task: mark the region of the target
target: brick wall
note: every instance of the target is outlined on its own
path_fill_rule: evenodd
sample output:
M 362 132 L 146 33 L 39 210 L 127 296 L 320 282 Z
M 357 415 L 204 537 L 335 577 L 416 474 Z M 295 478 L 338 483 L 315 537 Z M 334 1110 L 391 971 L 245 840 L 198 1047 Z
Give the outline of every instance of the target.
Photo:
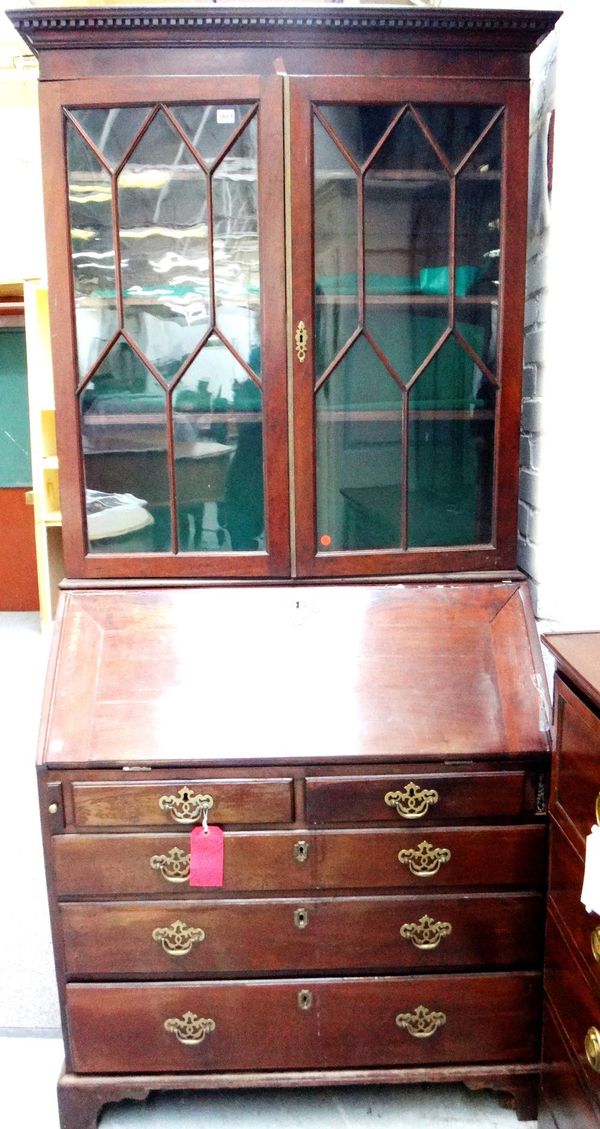
M 531 578 L 532 596 L 536 607 L 541 571 L 539 544 L 539 492 L 542 440 L 542 401 L 544 385 L 544 357 L 550 213 L 550 203 L 548 191 L 548 142 L 552 112 L 554 107 L 556 60 L 556 35 L 552 34 L 539 48 L 532 60 L 529 205 L 522 412 L 520 452 L 520 473 L 518 519 L 518 564 Z

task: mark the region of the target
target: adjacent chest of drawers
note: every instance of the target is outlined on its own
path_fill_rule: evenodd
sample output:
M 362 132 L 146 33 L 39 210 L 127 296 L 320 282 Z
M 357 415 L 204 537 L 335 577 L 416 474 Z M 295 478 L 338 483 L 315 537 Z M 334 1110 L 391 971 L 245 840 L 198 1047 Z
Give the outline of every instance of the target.
M 534 1116 L 539 1050 L 547 757 L 535 639 L 523 587 L 499 584 L 446 590 L 440 586 L 282 592 L 213 592 L 70 593 L 65 600 L 48 696 L 39 778 L 67 1058 L 59 1090 L 63 1129 L 92 1128 L 102 1103 L 160 1088 L 454 1079 L 508 1091 L 520 1116 Z M 236 612 L 237 660 L 248 667 L 247 703 L 226 709 L 230 685 L 207 655 L 187 653 L 190 640 L 217 623 L 221 607 Z M 190 884 L 191 834 L 205 825 L 224 829 L 224 882 L 216 888 Z M 513 679 L 514 661 L 527 667 L 524 682 Z M 331 677 L 320 696 L 315 685 L 328 670 Z M 287 689 L 275 674 L 284 657 Z M 263 679 L 273 697 L 257 695 Z
M 550 868 L 545 967 L 545 1004 L 542 1088 L 544 1100 L 540 1123 L 546 1129 L 578 1129 L 600 1123 L 600 916 L 587 912 L 580 899 L 584 874 L 585 842 L 600 813 L 600 633 L 547 636 L 546 642 L 556 659 L 555 694 L 555 735 L 551 793 Z

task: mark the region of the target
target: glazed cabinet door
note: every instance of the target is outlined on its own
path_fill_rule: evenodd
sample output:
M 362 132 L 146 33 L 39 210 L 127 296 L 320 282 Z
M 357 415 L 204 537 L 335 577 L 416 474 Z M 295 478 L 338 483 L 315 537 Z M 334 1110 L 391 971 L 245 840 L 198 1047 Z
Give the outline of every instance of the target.
M 289 545 L 281 80 L 224 76 L 215 79 L 99 80 L 55 84 L 44 100 L 42 128 L 49 191 L 48 227 L 66 565 L 68 576 L 263 576 L 289 573 Z
M 514 564 L 525 224 L 526 209 L 527 91 L 522 83 L 339 77 L 290 80 L 291 177 L 296 543 L 299 575 L 365 575 L 508 567 Z

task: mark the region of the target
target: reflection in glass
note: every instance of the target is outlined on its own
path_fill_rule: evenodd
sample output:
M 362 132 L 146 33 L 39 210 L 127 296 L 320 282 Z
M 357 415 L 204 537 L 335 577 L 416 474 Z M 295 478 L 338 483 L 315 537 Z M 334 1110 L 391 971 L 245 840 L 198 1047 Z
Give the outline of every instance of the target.
M 498 304 L 496 300 L 484 298 L 478 301 L 465 299 L 457 302 L 456 311 L 456 329 L 468 343 L 480 359 L 493 374 L 497 370 L 497 340 L 498 318 Z
M 151 106 L 130 106 L 128 107 L 98 108 L 83 108 L 70 111 L 72 115 L 99 150 L 109 166 L 114 171 L 121 161 L 150 112 Z
M 449 162 L 454 167 L 459 164 L 492 119 L 498 107 L 478 105 L 449 105 L 428 103 L 415 105 L 416 110 Z
M 86 494 L 88 506 L 88 537 L 90 550 L 94 552 L 128 552 L 169 551 L 172 547 L 171 534 L 165 393 L 127 343 L 121 338 L 111 350 L 80 396 L 81 425 Z M 118 498 L 90 496 L 91 491 Z
M 366 326 L 401 378 L 407 381 L 425 359 L 448 324 L 448 282 L 450 199 L 449 179 L 435 152 L 410 112 L 405 112 L 365 175 Z M 411 302 L 409 295 L 420 294 L 435 295 L 434 302 Z
M 201 339 L 208 326 L 210 313 L 206 175 L 161 110 L 140 140 L 118 178 L 118 189 L 122 277 L 125 327 L 148 358 L 168 381 L 172 379 Z
M 216 321 L 219 328 L 241 356 L 248 357 L 253 344 L 260 339 L 259 305 L 260 297 L 258 219 L 257 151 L 257 122 L 254 116 L 215 170 L 212 181 L 214 242 L 213 247 L 215 282 Z M 256 350 L 255 357 L 258 364 L 260 351 Z
M 497 297 L 499 280 L 500 250 L 500 208 L 501 200 L 502 128 L 500 120 L 488 134 L 464 169 L 457 175 L 456 264 L 467 264 L 478 271 L 476 276 L 464 293 Z
M 408 542 L 410 547 L 447 546 L 487 543 L 491 540 L 494 432 L 495 388 L 452 336 L 446 342 L 409 392 Z
M 358 248 L 357 184 L 355 175 L 340 151 L 316 118 L 314 124 L 315 212 L 315 261 L 316 377 L 322 375 L 356 328 L 358 320 Z
M 176 474 L 180 551 L 256 551 L 264 548 L 264 499 L 263 476 L 262 399 L 260 389 L 223 343 L 214 335 L 203 347 L 174 390 L 174 420 L 176 444 Z M 253 371 L 261 369 L 257 346 L 250 351 L 248 362 Z
M 111 178 L 71 122 L 66 122 L 69 205 L 73 288 L 74 292 L 78 366 L 80 379 L 86 374 L 117 330 L 118 326 L 115 286 L 115 261 L 112 225 Z
M 390 548 L 400 544 L 401 433 L 402 391 L 362 336 L 352 347 L 316 394 L 317 486 L 317 544 L 319 551 Z
M 170 107 L 172 113 L 207 165 L 215 161 L 251 108 L 250 104 L 231 105 L 189 104 Z
M 364 164 L 383 135 L 397 111 L 397 107 L 387 105 L 352 105 L 332 104 L 334 105 L 319 105 L 320 112 L 334 131 L 349 154 L 359 166 Z

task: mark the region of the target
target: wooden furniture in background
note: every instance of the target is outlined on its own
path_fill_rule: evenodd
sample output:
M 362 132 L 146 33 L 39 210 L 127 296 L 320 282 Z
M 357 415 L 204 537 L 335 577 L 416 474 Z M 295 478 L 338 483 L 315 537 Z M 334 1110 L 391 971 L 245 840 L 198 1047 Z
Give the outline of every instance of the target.
M 550 806 L 550 868 L 545 968 L 545 1002 L 543 1048 L 541 1128 L 546 1129 L 579 1129 L 600 1124 L 598 1097 L 600 1061 L 600 919 L 597 913 L 588 913 L 581 902 L 586 838 L 600 818 L 600 633 L 585 633 L 544 635 L 544 641 L 556 660 L 554 723 L 554 744 Z
M 25 323 L 28 373 L 29 421 L 32 481 L 32 495 L 34 519 L 38 595 L 42 630 L 49 630 L 52 624 L 58 596 L 58 586 L 64 575 L 62 544 L 60 501 L 52 364 L 50 352 L 50 335 L 47 288 L 38 278 L 24 282 Z

